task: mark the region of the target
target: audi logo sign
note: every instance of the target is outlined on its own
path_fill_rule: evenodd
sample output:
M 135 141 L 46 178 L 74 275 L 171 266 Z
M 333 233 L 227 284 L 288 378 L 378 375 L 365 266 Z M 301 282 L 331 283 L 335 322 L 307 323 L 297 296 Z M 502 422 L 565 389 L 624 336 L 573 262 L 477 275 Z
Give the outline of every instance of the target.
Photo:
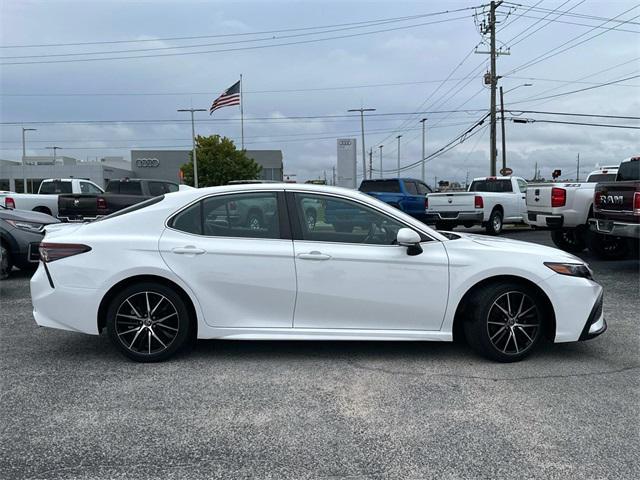
M 156 158 L 139 158 L 141 159 L 136 159 L 135 163 L 136 167 L 141 168 L 154 168 L 159 167 L 160 161 Z

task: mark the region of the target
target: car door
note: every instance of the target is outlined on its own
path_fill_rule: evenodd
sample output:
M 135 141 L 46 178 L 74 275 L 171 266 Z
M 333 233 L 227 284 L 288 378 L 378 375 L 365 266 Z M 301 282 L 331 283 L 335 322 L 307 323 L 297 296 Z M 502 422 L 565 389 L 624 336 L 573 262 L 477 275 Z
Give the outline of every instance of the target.
M 519 215 L 524 219 L 527 213 L 526 194 L 528 185 L 526 181 L 522 179 L 517 179 L 518 190 L 519 192 L 517 199 L 517 215 Z
M 333 195 L 300 192 L 289 193 L 287 197 L 294 234 L 294 249 L 298 288 L 294 320 L 294 328 L 402 330 L 440 330 L 447 303 L 449 279 L 447 254 L 441 242 L 424 237 L 422 254 L 413 256 L 407 255 L 407 248 L 394 244 L 398 229 L 408 226 L 381 211 L 357 201 Z M 339 225 L 347 223 L 354 226 L 346 230 L 331 223 L 332 216 L 325 216 L 325 210 L 347 212 L 355 217 L 351 222 L 341 218 Z M 313 200 L 320 206 L 315 224 L 311 229 L 303 206 Z
M 161 237 L 159 247 L 162 257 L 171 270 L 187 284 L 196 296 L 203 310 L 206 323 L 214 327 L 247 328 L 259 328 L 292 327 L 293 312 L 296 293 L 296 283 L 293 248 L 283 194 L 275 191 L 254 191 L 245 193 L 228 193 L 208 196 L 192 204 L 172 217 Z M 263 216 L 264 222 L 258 226 L 239 221 L 235 212 L 244 211 L 251 208 L 273 213 Z
M 402 180 L 404 184 L 404 188 L 406 192 L 406 196 L 403 202 L 404 211 L 413 215 L 425 213 L 425 195 L 419 193 L 418 183 L 411 180 Z

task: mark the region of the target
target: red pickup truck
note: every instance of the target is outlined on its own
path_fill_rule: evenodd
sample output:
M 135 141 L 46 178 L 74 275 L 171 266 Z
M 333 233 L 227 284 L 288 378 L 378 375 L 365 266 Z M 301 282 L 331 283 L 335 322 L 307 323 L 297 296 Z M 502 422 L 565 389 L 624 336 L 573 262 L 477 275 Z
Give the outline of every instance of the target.
M 640 157 L 633 157 L 624 161 L 620 165 L 615 182 L 607 182 L 599 183 L 595 186 L 593 209 L 594 216 L 590 220 L 590 227 L 591 231 L 589 248 L 597 256 L 603 258 L 621 258 L 632 252 L 638 252 L 640 240 Z

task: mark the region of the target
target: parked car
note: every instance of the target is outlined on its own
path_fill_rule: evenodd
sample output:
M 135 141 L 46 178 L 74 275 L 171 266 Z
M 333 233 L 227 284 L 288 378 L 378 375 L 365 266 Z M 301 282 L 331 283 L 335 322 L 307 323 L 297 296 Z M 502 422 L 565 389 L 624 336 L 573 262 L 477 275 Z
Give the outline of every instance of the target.
M 39 259 L 38 247 L 44 235 L 44 227 L 59 222 L 54 217 L 37 212 L 9 209 L 0 205 L 0 278 L 4 277 L 10 273 L 13 266 L 22 269 L 37 269 Z
M 422 221 L 425 221 L 425 216 L 426 194 L 433 192 L 431 188 L 422 181 L 410 178 L 391 178 L 389 179 L 377 179 L 363 180 L 360 185 L 359 190 L 403 211 L 404 212 Z
M 430 223 L 434 222 L 437 230 L 450 230 L 461 224 L 468 228 L 474 225 L 481 225 L 486 228 L 487 232 L 494 235 L 500 234 L 505 224 L 522 223 L 526 212 L 525 196 L 527 189 L 527 182 L 521 177 L 481 177 L 474 179 L 466 192 L 434 193 L 427 194 L 426 220 Z
M 30 281 L 35 320 L 39 325 L 98 335 L 104 328 L 116 348 L 133 360 L 145 362 L 167 359 L 187 343 L 190 338 L 328 340 L 397 340 L 450 341 L 461 332 L 472 347 L 487 357 L 504 363 L 523 359 L 542 341 L 567 342 L 593 338 L 607 329 L 602 309 L 602 287 L 592 279 L 591 269 L 581 259 L 557 249 L 511 240 L 435 231 L 414 218 L 366 194 L 345 189 L 311 185 L 259 184 L 205 188 L 156 197 L 89 224 L 72 224 L 48 232 L 40 248 L 42 263 Z M 369 228 L 342 232 L 330 227 L 309 229 L 303 215 L 306 201 L 341 203 L 369 218 Z M 224 210 L 232 203 L 249 205 L 269 195 L 276 206 L 274 221 L 260 230 L 230 223 L 210 224 L 209 213 Z
M 132 179 L 126 178 L 119 180 L 112 180 L 108 182 L 104 193 L 81 194 L 77 193 L 58 196 L 58 217 L 62 220 L 68 222 L 79 222 L 90 221 L 110 214 L 150 198 L 179 190 L 179 184 L 163 180 L 151 179 Z
M 524 221 L 532 227 L 551 228 L 551 239 L 557 247 L 569 252 L 576 253 L 582 252 L 586 248 L 589 231 L 589 218 L 593 217 L 593 200 L 596 184 L 602 181 L 615 181 L 618 167 L 603 167 L 589 174 L 585 182 L 580 183 L 570 182 L 539 184 L 529 184 L 526 197 L 527 213 Z
M 58 216 L 58 196 L 61 194 L 98 194 L 103 192 L 103 189 L 91 181 L 82 179 L 69 178 L 67 179 L 46 179 L 41 182 L 37 194 L 15 193 L 8 195 L 4 195 L 2 199 L 5 207 L 13 209 L 26 210 L 30 210 L 47 214 L 56 217 Z
M 640 157 L 634 157 L 622 162 L 619 167 L 615 182 L 606 182 L 598 183 L 595 189 L 593 205 L 593 218 L 589 220 L 592 233 L 589 237 L 589 249 L 596 255 L 602 258 L 622 258 L 632 251 L 638 252 L 638 245 L 640 238 Z

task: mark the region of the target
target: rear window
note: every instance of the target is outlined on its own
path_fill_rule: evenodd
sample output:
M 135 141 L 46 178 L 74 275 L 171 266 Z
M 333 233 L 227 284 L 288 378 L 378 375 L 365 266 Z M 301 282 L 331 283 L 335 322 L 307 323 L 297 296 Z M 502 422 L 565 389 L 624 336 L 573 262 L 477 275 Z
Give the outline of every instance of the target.
M 68 181 L 65 182 L 61 181 L 54 181 L 50 182 L 42 182 L 39 192 L 41 194 L 68 194 L 72 193 L 72 182 Z
M 142 193 L 141 186 L 140 182 L 120 182 L 119 189 L 118 193 L 122 194 L 135 195 L 141 195 Z
M 106 220 L 130 213 L 158 203 L 164 199 L 164 194 L 138 203 L 103 217 L 95 221 L 102 221 Z
M 635 158 L 627 162 L 624 162 L 620 164 L 617 176 L 617 181 L 640 180 L 640 159 Z
M 615 172 L 611 174 L 595 174 L 591 175 L 587 178 L 587 182 L 600 182 L 615 181 L 616 177 L 616 176 Z
M 371 192 L 394 193 L 400 193 L 400 188 L 398 180 L 377 180 L 375 181 L 363 181 L 360 186 L 359 191 L 366 193 Z
M 469 192 L 513 192 L 512 187 L 511 180 L 492 180 L 487 179 L 487 180 L 474 180 L 469 188 Z

